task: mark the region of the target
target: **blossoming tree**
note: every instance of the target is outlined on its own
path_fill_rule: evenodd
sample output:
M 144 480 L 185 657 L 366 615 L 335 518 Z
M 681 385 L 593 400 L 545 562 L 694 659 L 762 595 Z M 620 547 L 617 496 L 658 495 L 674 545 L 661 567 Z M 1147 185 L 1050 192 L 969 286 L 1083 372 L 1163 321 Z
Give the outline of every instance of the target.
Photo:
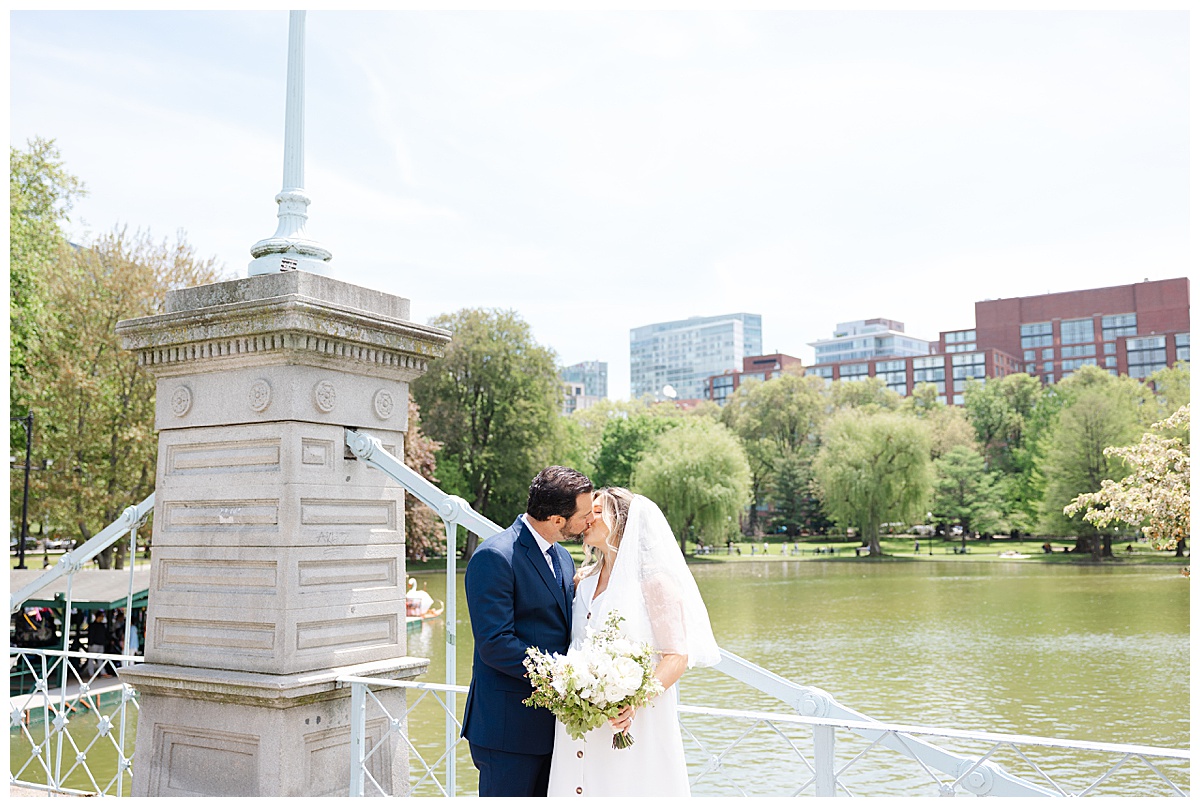
M 1167 419 L 1154 424 L 1137 445 L 1107 448 L 1103 453 L 1123 459 L 1133 472 L 1119 481 L 1103 480 L 1100 490 L 1078 496 L 1063 509 L 1069 517 L 1082 510 L 1084 519 L 1101 527 L 1117 522 L 1140 525 L 1143 533 L 1157 549 L 1173 549 L 1181 556 L 1190 533 L 1190 455 L 1187 435 L 1190 429 L 1190 404 L 1182 406 Z M 1184 438 L 1163 435 L 1180 432 Z

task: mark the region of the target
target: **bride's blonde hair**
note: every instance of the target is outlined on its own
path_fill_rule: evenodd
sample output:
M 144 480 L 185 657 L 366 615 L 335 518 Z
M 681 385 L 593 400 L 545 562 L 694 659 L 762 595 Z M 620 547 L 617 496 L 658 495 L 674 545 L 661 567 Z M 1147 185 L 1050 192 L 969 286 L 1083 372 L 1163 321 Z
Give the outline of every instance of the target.
M 631 503 L 634 494 L 627 489 L 619 487 L 606 487 L 594 492 L 594 500 L 601 503 L 603 521 L 612 526 L 605 540 L 606 546 L 614 551 L 618 551 L 625 528 Z M 580 579 L 599 572 L 605 563 L 606 555 L 595 547 L 584 544 L 584 564 L 580 571 Z

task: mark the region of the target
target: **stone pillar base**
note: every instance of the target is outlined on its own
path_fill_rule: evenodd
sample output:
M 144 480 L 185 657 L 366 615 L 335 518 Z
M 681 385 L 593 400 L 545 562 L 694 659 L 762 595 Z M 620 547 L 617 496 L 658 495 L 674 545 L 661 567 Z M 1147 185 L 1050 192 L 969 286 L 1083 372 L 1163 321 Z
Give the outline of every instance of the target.
M 347 675 L 405 680 L 425 674 L 429 660 L 406 657 L 292 675 L 275 675 L 145 663 L 118 670 L 121 680 L 139 691 L 140 711 L 134 761 L 133 796 L 348 796 L 351 765 L 350 736 L 350 687 L 337 685 L 336 678 Z M 369 718 L 366 728 L 367 748 L 373 748 L 386 736 L 385 745 L 372 755 L 369 771 L 376 781 L 393 795 L 408 795 L 408 765 L 406 748 L 385 717 Z M 404 722 L 405 690 L 381 689 L 376 694 L 394 719 Z

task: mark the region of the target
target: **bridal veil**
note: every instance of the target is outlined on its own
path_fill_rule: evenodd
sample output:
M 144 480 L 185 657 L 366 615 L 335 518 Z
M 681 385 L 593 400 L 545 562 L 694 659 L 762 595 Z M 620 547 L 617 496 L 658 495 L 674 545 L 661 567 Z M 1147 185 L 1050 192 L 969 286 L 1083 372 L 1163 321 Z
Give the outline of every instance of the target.
M 622 628 L 629 639 L 648 642 L 656 652 L 687 655 L 688 667 L 714 666 L 720 659 L 719 649 L 712 632 L 707 610 L 670 527 L 658 506 L 644 496 L 636 495 L 632 499 L 605 600 L 610 609 L 615 608 L 626 620 Z

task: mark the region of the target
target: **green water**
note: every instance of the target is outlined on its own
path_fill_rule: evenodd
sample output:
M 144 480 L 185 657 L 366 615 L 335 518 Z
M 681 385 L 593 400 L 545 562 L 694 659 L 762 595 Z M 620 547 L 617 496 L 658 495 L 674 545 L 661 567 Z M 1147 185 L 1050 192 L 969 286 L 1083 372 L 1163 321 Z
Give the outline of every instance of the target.
M 693 565 L 719 644 L 725 649 L 797 683 L 822 688 L 843 705 L 875 719 L 902 724 L 1178 748 L 1189 748 L 1189 581 L 1174 567 L 1124 569 L 965 562 L 877 562 L 846 560 Z M 809 776 L 779 736 L 760 729 L 730 756 L 726 769 L 742 788 L 738 791 L 724 775 L 708 775 L 693 788 L 694 795 L 786 795 Z M 845 775 L 855 795 L 937 795 L 917 764 L 877 749 Z M 716 672 L 692 669 L 679 682 L 683 704 L 782 712 L 781 703 Z M 1067 784 L 1082 788 L 1117 758 L 1065 752 L 1034 757 L 1040 767 L 1067 774 Z M 410 654 L 431 658 L 428 680 L 444 680 L 444 626 L 434 622 L 410 633 Z M 443 727 L 441 714 L 421 707 L 412 724 L 427 760 L 438 757 Z M 1104 794 L 1165 793 L 1147 769 L 1126 766 Z M 469 683 L 472 646 L 466 607 L 460 593 L 458 604 L 457 680 Z M 478 780 L 465 748 L 459 754 L 459 792 L 473 792 Z M 838 761 L 847 762 L 867 744 L 839 731 Z M 748 726 L 718 726 L 708 720 L 692 730 L 733 738 Z M 966 745 L 930 738 L 931 742 L 962 753 L 986 754 L 991 745 Z M 419 578 L 435 598 L 444 597 L 444 574 Z M 996 761 L 1028 778 L 1031 769 L 1006 751 Z M 788 734 L 811 761 L 811 732 Z M 707 755 L 689 744 L 689 761 L 695 773 Z M 1159 767 L 1180 771 L 1178 762 Z
M 697 565 L 693 567 L 721 647 L 795 682 L 824 689 L 843 705 L 876 719 L 902 724 L 1178 748 L 1190 748 L 1189 581 L 1174 567 L 1117 568 L 954 562 L 877 562 L 846 560 Z M 727 756 L 724 768 L 699 780 L 694 795 L 789 795 L 809 774 L 781 737 L 760 727 Z M 854 795 L 936 795 L 936 789 L 918 766 L 887 750 L 875 749 L 842 776 Z M 681 679 L 680 692 L 684 704 L 785 712 L 780 703 L 712 670 L 691 670 Z M 1116 757 L 1038 750 L 1037 763 L 1076 790 L 1101 775 Z M 441 755 L 445 715 L 427 698 L 410 716 L 410 736 L 430 763 Z M 445 625 L 440 619 L 409 631 L 409 654 L 431 659 L 427 681 L 445 681 Z M 712 751 L 747 731 L 748 725 L 685 717 L 685 724 L 709 745 L 687 747 L 693 774 Z M 1145 766 L 1130 763 L 1101 792 L 1106 795 L 1165 795 Z M 460 591 L 458 602 L 457 684 L 469 683 L 472 647 L 468 613 Z M 478 779 L 464 742 L 457 755 L 460 794 L 474 794 Z M 838 732 L 837 759 L 844 765 L 868 745 L 851 734 Z M 115 770 L 97 746 L 88 759 L 100 782 L 110 781 Z M 994 759 L 1028 779 L 1036 776 L 1012 752 L 1002 749 Z M 926 738 L 948 750 L 979 755 L 992 746 Z M 444 599 L 445 574 L 429 574 L 418 578 L 435 599 Z M 799 728 L 784 733 L 811 760 L 811 732 Z M 1183 764 L 1159 764 L 1184 789 L 1190 784 Z M 22 738 L 13 731 L 11 759 L 16 761 Z M 416 795 L 437 795 L 428 783 Z M 459 696 L 456 709 L 460 718 L 465 697 Z

